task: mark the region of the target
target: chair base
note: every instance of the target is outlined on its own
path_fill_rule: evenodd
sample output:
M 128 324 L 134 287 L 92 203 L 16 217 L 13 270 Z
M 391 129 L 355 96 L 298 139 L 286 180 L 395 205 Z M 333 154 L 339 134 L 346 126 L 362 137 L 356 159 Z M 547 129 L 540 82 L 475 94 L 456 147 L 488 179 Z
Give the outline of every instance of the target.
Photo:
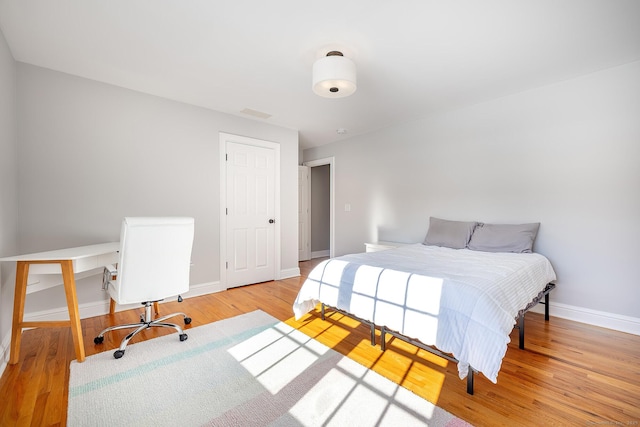
M 181 327 L 176 324 L 163 322 L 168 318 L 180 315 L 184 317 L 184 323 L 187 325 L 191 323 L 191 318 L 184 313 L 178 312 L 163 316 L 153 320 L 152 313 L 152 307 L 157 301 L 144 302 L 145 311 L 140 322 L 113 326 L 105 328 L 94 340 L 94 344 L 101 344 L 104 340 L 104 336 L 106 332 L 123 329 L 134 328 L 136 329 L 129 333 L 121 342 L 118 350 L 113 353 L 116 359 L 123 357 L 128 342 L 137 334 L 146 329 L 153 327 L 163 327 L 175 329 L 179 335 L 180 341 L 185 341 L 188 337 Z

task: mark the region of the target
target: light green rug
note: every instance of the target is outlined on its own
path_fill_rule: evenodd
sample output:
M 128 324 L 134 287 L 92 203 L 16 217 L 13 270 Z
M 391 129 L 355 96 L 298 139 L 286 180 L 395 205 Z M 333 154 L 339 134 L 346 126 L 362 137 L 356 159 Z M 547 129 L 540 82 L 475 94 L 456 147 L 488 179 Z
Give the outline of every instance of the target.
M 189 339 L 181 343 L 175 334 L 169 335 L 128 346 L 124 357 L 116 361 L 110 351 L 88 357 L 84 363 L 71 362 L 68 416 L 68 426 L 291 426 L 371 426 L 378 425 L 401 426 L 421 425 L 436 426 L 464 426 L 468 424 L 429 402 L 261 311 L 256 311 L 243 315 L 187 330 Z

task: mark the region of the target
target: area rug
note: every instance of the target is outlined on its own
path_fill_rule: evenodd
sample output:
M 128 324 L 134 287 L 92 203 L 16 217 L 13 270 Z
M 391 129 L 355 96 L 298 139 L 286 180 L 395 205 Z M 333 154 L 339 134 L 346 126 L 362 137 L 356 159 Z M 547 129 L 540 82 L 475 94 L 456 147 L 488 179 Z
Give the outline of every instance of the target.
M 68 426 L 315 426 L 333 425 L 338 426 L 465 426 L 469 424 L 398 385 L 261 311 L 249 313 L 187 330 L 189 339 L 181 342 L 172 334 L 128 346 L 123 358 L 115 360 L 112 350 L 91 356 L 82 363 L 71 362 L 69 391 Z

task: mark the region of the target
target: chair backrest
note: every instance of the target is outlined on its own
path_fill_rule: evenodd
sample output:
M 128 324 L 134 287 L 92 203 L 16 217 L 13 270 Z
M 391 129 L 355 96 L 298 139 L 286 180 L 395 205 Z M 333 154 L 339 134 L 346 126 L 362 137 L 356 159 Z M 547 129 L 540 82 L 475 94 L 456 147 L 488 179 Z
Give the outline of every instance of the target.
M 159 300 L 189 291 L 189 278 L 194 229 L 194 219 L 187 217 L 126 217 L 123 221 L 121 231 L 119 261 L 116 281 L 109 286 L 109 294 L 119 304 L 125 304 Z

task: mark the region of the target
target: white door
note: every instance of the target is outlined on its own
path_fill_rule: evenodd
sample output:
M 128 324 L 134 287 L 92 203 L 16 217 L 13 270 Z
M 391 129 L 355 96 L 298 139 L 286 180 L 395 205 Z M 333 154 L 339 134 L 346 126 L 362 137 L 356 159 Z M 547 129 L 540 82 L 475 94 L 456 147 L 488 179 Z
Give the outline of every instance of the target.
M 299 211 L 298 215 L 299 221 L 299 261 L 303 261 L 311 259 L 310 237 L 310 230 L 311 226 L 310 219 L 310 167 L 304 166 L 299 166 Z
M 275 245 L 274 241 L 275 227 L 275 153 L 273 149 L 227 141 L 226 148 L 226 252 L 227 263 L 226 270 L 227 287 L 232 287 L 275 280 Z

